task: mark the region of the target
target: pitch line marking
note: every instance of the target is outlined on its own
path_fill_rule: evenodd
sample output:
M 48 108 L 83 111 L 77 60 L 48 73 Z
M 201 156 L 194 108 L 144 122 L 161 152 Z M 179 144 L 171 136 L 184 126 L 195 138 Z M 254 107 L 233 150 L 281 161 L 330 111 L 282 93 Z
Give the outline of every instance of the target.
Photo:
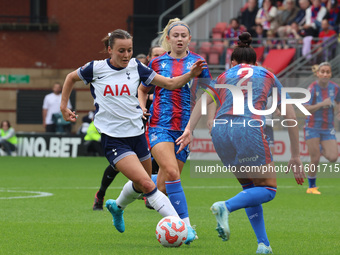
M 0 199 L 14 199 L 29 198 L 33 198 L 44 197 L 53 196 L 53 193 L 44 192 L 36 191 L 31 191 L 13 190 L 0 190 L 0 193 L 3 192 L 13 193 L 18 192 L 16 193 L 21 193 L 36 194 L 34 195 L 22 196 L 4 197 L 0 197 Z

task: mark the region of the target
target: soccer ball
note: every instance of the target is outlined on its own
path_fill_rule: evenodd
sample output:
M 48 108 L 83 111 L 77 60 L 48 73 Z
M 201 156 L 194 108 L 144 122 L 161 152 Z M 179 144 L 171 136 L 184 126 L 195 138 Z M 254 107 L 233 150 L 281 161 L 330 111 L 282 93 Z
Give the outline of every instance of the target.
M 167 216 L 160 220 L 157 225 L 156 230 L 156 237 L 157 239 L 160 243 L 161 244 L 166 247 L 178 247 L 182 245 L 185 241 L 187 239 L 188 231 L 187 227 L 183 220 L 177 217 L 173 216 Z

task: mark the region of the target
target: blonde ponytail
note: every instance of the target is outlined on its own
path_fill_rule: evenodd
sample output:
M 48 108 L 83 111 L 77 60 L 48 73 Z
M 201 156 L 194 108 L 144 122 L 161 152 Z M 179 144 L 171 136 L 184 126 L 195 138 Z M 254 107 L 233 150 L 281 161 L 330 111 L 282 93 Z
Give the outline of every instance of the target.
M 319 65 L 316 64 L 311 67 L 311 68 L 314 75 L 317 76 L 317 72 L 319 69 Z

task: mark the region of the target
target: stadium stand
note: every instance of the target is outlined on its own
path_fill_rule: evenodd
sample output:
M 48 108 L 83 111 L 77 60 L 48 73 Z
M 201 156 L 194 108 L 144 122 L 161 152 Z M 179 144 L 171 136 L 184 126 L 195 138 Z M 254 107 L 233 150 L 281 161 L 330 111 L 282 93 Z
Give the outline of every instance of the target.
M 191 41 L 189 45 L 189 50 L 193 52 L 197 52 L 197 48 L 196 50 L 197 46 L 197 42 L 193 41 Z
M 226 22 L 218 22 L 212 29 L 212 33 L 217 34 L 219 33 L 222 36 L 225 31 L 226 30 L 228 25 L 227 24 Z
M 292 48 L 288 49 L 274 49 L 270 50 L 263 62 L 262 66 L 266 68 L 275 74 L 277 74 L 288 66 L 293 58 L 296 52 L 296 48 Z M 279 59 L 280 61 L 277 60 Z
M 265 47 L 263 46 L 261 47 L 255 47 L 254 49 L 256 53 L 257 57 L 257 60 L 258 62 L 262 62 L 265 49 Z
M 207 58 L 210 52 L 210 51 L 212 44 L 211 42 L 205 41 L 203 42 L 201 42 L 199 50 L 199 54 L 208 61 L 209 65 L 210 64 L 208 59 Z

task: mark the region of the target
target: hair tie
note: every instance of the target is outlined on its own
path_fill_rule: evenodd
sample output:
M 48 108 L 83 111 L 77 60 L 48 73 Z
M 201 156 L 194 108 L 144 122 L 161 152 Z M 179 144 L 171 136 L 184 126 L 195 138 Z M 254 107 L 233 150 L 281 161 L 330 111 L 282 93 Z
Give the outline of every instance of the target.
M 183 26 L 187 28 L 189 32 L 190 35 L 191 33 L 190 28 L 186 25 L 182 23 L 178 24 L 175 24 L 168 29 L 167 35 L 169 36 L 170 31 L 173 27 L 178 26 Z
M 331 67 L 331 64 L 328 62 L 323 62 L 318 65 L 318 69 L 316 70 L 318 70 L 323 66 L 327 66 Z

